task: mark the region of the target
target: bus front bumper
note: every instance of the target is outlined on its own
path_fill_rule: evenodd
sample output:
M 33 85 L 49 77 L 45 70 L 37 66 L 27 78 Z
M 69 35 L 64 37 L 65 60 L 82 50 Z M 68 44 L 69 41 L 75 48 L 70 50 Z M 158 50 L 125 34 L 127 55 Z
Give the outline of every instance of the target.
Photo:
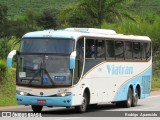
M 17 94 L 16 93 L 17 102 L 18 104 L 23 105 L 33 105 L 48 106 L 63 107 L 68 107 L 72 106 L 72 96 L 70 95 L 71 96 L 57 97 L 48 97 L 32 96 L 25 96 Z M 43 102 L 38 102 L 41 101 Z

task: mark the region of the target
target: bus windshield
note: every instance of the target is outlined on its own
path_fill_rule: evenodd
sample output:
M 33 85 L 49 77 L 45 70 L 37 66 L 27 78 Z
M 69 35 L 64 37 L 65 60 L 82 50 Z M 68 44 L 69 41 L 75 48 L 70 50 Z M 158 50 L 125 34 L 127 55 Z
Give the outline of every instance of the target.
M 55 55 L 41 55 L 43 54 L 36 55 L 32 55 L 20 54 L 18 55 L 17 78 L 17 85 L 35 86 L 44 87 L 50 87 L 67 86 L 71 86 L 72 74 L 69 68 L 69 56 Z
M 30 38 L 26 39 L 26 38 L 22 40 L 20 51 L 18 55 L 17 56 L 18 60 L 17 63 L 17 85 L 21 85 L 43 87 L 51 87 L 66 86 L 70 86 L 72 81 L 72 71 L 70 71 L 69 67 L 69 63 L 70 55 L 73 50 L 74 46 L 74 41 L 71 39 L 48 39 L 50 38 L 41 39 L 35 38 L 37 39 Z
M 20 52 L 29 53 L 57 53 L 70 54 L 73 50 L 74 45 L 74 41 L 70 39 L 48 39 L 50 38 L 46 39 L 48 38 L 42 39 L 37 39 L 30 38 L 26 39 L 23 39 L 21 43 L 21 47 Z

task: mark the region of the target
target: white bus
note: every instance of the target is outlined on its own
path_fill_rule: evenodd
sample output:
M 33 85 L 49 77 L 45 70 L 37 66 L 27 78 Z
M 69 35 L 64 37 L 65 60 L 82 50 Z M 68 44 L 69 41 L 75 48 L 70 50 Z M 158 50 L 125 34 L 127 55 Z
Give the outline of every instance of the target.
M 152 73 L 151 39 L 146 36 L 139 36 L 118 34 L 112 30 L 89 28 L 68 28 L 63 30 L 47 30 L 27 33 L 22 38 L 20 50 L 17 53 L 17 66 L 16 89 L 17 103 L 21 105 L 31 105 L 34 112 L 41 112 L 43 107 L 43 106 L 54 107 L 73 107 L 80 112 L 85 112 L 88 105 L 93 106 L 102 103 L 110 102 L 123 107 L 133 107 L 137 105 L 138 99 L 142 99 L 150 96 Z M 9 66 L 11 61 L 11 55 L 8 59 Z

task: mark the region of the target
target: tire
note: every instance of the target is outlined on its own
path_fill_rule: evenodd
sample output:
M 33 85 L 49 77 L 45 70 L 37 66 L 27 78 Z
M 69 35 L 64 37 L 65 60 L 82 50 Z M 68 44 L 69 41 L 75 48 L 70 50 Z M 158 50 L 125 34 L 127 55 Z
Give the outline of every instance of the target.
M 82 104 L 80 106 L 76 106 L 75 108 L 77 112 L 84 113 L 86 111 L 87 107 L 88 99 L 86 93 L 84 93 L 83 96 Z
M 32 105 L 32 109 L 34 113 L 41 113 L 43 106 Z
M 139 97 L 138 95 L 139 93 L 137 88 L 135 92 L 137 93 L 135 94 L 137 95 L 133 96 L 132 101 L 132 107 L 138 106 L 137 105 Z
M 130 108 L 132 104 L 133 96 L 133 92 L 131 88 L 129 88 L 128 92 L 127 99 L 128 100 L 124 101 L 123 106 L 126 108 Z

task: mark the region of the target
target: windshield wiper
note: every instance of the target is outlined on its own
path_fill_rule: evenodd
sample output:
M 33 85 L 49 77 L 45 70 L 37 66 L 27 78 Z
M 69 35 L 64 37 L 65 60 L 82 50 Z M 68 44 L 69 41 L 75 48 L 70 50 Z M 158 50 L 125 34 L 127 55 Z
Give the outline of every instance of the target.
M 29 82 L 28 85 L 31 85 L 32 82 L 37 75 L 42 72 L 42 66 L 43 62 L 41 61 L 40 65 L 40 69 L 35 73 Z
M 41 84 L 43 87 L 43 83 L 44 75 L 45 73 L 46 74 L 50 81 L 52 85 L 56 85 L 55 84 L 52 79 L 47 70 L 46 69 L 46 68 L 44 64 L 44 56 L 42 62 L 41 60 L 40 68 L 34 75 L 29 82 L 28 85 L 31 85 L 32 82 L 36 76 L 40 73 L 41 73 Z M 44 72 L 44 74 L 42 73 Z
M 43 68 L 44 72 L 47 76 L 49 79 L 52 85 L 56 85 L 55 84 L 52 79 L 47 70 L 46 69 L 46 64 L 45 66 L 43 62 Z M 44 59 L 43 58 L 43 60 L 44 60 Z

